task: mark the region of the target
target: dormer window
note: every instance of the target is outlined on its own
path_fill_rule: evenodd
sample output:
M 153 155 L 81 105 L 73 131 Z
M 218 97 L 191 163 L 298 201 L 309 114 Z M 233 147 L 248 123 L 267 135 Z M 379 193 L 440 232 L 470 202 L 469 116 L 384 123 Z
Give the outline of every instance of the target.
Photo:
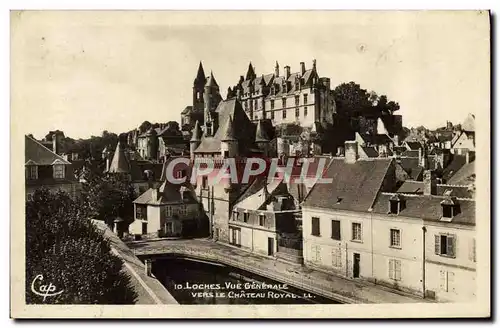
M 389 203 L 389 209 L 388 213 L 398 215 L 401 211 L 403 208 L 404 202 L 402 198 L 398 195 L 394 195 L 394 196 L 390 198 Z
M 28 165 L 30 166 L 26 166 L 26 178 L 29 180 L 34 180 L 38 179 L 38 167 L 35 165 Z
M 453 218 L 457 213 L 458 215 L 459 209 L 458 204 L 455 197 L 450 197 L 441 202 L 442 210 L 442 215 L 440 220 L 443 221 L 447 222 L 451 222 Z
M 54 164 L 53 167 L 53 177 L 56 179 L 64 179 L 65 175 L 65 165 L 61 164 Z

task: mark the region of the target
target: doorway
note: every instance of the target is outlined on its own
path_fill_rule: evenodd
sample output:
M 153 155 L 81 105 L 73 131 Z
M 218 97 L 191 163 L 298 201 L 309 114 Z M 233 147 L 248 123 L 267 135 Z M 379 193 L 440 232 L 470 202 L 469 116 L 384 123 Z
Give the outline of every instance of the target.
M 148 223 L 144 222 L 142 224 L 142 234 L 145 235 L 147 234 L 147 224 Z
M 274 238 L 269 237 L 268 240 L 268 254 L 269 256 L 273 256 L 274 254 Z
M 359 278 L 360 270 L 360 254 L 358 253 L 353 253 L 353 278 Z

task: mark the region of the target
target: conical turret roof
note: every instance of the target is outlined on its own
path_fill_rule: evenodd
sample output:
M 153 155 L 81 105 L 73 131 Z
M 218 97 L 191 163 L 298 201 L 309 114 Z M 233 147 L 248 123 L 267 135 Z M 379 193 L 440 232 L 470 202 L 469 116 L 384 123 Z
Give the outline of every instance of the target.
M 201 139 L 202 132 L 200 126 L 199 127 L 199 122 L 198 119 L 195 123 L 195 125 L 192 131 L 192 136 L 190 140 L 191 141 L 200 141 Z
M 236 141 L 236 139 L 234 136 L 234 132 L 233 121 L 231 115 L 230 115 L 226 121 L 224 126 L 222 128 L 221 141 Z
M 255 72 L 253 67 L 250 61 L 249 65 L 246 75 L 246 80 L 250 80 L 256 77 Z
M 197 75 L 194 81 L 194 83 L 198 85 L 200 84 L 204 85 L 205 84 L 205 80 L 206 78 L 204 70 L 202 64 L 202 63 L 200 60 L 198 71 L 197 70 Z
M 208 79 L 206 83 L 206 86 L 215 87 L 215 86 L 218 87 L 218 85 L 213 75 L 213 72 L 211 72 L 210 77 L 209 75 Z
M 108 172 L 111 173 L 129 173 L 129 164 L 124 151 L 121 145 L 120 140 L 117 144 L 117 146 Z
M 267 134 L 262 126 L 261 120 L 259 120 L 257 125 L 256 132 L 255 142 L 268 142 L 270 141 L 267 135 Z

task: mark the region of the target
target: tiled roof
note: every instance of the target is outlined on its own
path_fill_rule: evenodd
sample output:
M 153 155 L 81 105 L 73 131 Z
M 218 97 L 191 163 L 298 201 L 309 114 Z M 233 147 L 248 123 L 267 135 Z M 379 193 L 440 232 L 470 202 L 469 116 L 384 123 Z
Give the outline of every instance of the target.
M 442 207 L 441 202 L 448 198 L 441 196 L 425 196 L 421 195 L 415 196 L 407 196 L 403 195 L 404 203 L 400 212 L 399 216 L 420 219 L 428 221 L 438 222 L 442 216 Z M 452 223 L 468 225 L 475 225 L 475 201 L 459 199 L 455 201 L 460 205 L 460 211 L 453 218 L 451 222 Z M 388 207 L 389 201 L 393 194 L 387 193 L 380 193 L 373 207 L 373 213 L 383 214 L 389 217 L 397 217 L 398 215 L 392 214 L 388 214 Z M 443 224 L 447 224 L 445 221 Z
M 447 181 L 448 184 L 457 185 L 468 185 L 473 183 L 475 179 L 473 177 L 475 174 L 475 162 L 472 162 L 465 164 L 454 174 Z
M 448 185 L 438 184 L 436 187 L 436 194 L 439 195 L 445 195 L 452 196 L 460 198 L 474 198 L 474 194 L 473 194 L 472 190 L 470 190 L 468 186 Z
M 407 144 L 407 145 L 410 150 L 416 150 L 417 152 L 417 157 L 418 155 L 418 149 L 422 148 L 422 146 L 419 142 L 413 141 L 409 141 L 405 143 Z
M 301 206 L 306 207 L 315 207 L 339 210 L 366 211 L 371 207 L 375 197 L 382 187 L 382 183 L 387 174 L 393 159 L 388 158 L 367 160 L 359 160 L 355 163 L 350 164 L 345 162 L 344 158 L 333 158 L 327 170 L 325 177 L 333 179 L 332 183 L 316 183 Z
M 218 118 L 219 127 L 213 137 L 208 137 L 204 135 L 202 138 L 200 146 L 196 149 L 195 153 L 209 153 L 220 152 L 220 144 L 222 139 L 224 138 L 223 134 L 225 133 L 223 128 L 227 123 L 230 117 L 233 122 L 233 126 L 237 127 L 233 132 L 233 137 L 237 140 L 240 154 L 246 154 L 250 148 L 254 148 L 255 129 L 255 125 L 251 123 L 247 115 L 244 111 L 239 101 L 235 99 L 228 99 L 230 100 L 221 101 L 216 110 Z
M 383 134 L 360 134 L 361 138 L 365 141 L 366 144 L 371 145 L 386 145 L 392 143 L 392 141 L 387 135 Z
M 442 174 L 442 178 L 447 182 L 453 177 L 453 175 L 457 173 L 466 163 L 466 157 L 463 155 L 453 155 L 453 157 L 451 161 L 444 169 Z
M 402 156 L 409 157 L 413 157 L 418 159 L 419 155 L 419 151 L 417 150 L 407 150 L 400 155 Z
M 183 191 L 186 190 L 191 190 L 185 186 L 187 185 L 176 185 L 169 183 L 165 181 L 158 190 L 158 199 L 153 199 L 153 188 L 149 189 L 138 197 L 134 202 L 135 204 L 152 205 L 181 204 L 191 203 L 195 203 L 196 199 L 192 191 L 188 193 L 184 194 Z M 188 196 L 185 199 L 184 196 Z
M 375 158 L 379 156 L 379 155 L 377 151 L 374 147 L 369 146 L 367 147 L 361 147 L 362 151 L 363 150 L 367 157 L 371 158 Z
M 413 180 L 415 180 L 419 179 L 423 171 L 423 169 L 419 164 L 419 159 L 414 157 L 401 157 L 397 159 L 397 163 L 401 165 L 401 166 L 410 176 Z
M 62 157 L 55 153 L 50 150 L 37 141 L 31 138 L 32 137 L 25 136 L 25 163 L 31 161 L 37 165 L 52 165 L 55 161 L 59 161 L 60 164 L 70 165 L 71 163 L 67 161 Z
M 280 179 L 273 179 L 270 183 L 266 183 L 268 178 L 264 177 L 264 182 L 262 187 L 258 190 L 252 194 L 235 204 L 235 208 L 250 210 L 256 210 L 263 209 L 263 207 L 272 195 L 281 190 L 280 186 L 284 187 L 283 181 Z M 267 193 L 266 190 L 263 185 L 267 185 Z
M 424 183 L 421 181 L 407 180 L 403 182 L 403 183 L 397 191 L 398 193 L 415 194 L 422 194 L 424 189 Z

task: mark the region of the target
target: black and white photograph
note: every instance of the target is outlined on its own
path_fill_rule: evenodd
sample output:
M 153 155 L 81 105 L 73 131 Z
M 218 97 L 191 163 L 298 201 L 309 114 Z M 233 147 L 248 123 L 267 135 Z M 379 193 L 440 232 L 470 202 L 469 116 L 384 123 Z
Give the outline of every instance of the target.
M 490 315 L 490 11 L 184 11 L 14 10 L 10 12 L 11 192 L 11 318 L 73 317 L 156 318 L 326 318 L 485 317 Z

